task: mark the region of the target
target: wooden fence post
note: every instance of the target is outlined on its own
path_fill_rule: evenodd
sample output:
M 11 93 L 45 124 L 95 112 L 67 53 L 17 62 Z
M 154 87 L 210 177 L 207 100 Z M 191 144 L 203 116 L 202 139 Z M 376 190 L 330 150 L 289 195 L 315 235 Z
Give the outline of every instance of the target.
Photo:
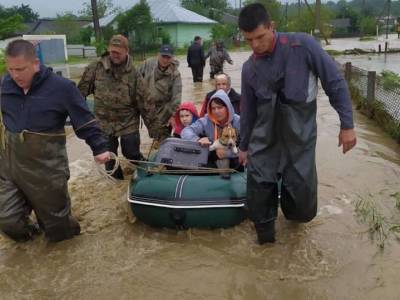
M 368 71 L 367 90 L 367 101 L 369 104 L 375 101 L 376 83 L 376 72 L 374 71 Z
M 352 66 L 351 62 L 346 62 L 345 67 L 345 78 L 347 82 L 350 82 L 351 78 Z

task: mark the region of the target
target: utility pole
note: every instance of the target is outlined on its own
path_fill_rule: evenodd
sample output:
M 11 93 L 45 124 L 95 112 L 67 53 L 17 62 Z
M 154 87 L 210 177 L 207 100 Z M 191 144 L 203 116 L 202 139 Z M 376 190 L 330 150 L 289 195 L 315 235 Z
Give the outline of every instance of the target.
M 285 31 L 287 31 L 288 27 L 288 0 L 286 0 L 285 11 Z
M 391 0 L 388 0 L 388 10 L 386 20 L 386 39 L 388 39 L 389 23 L 390 14 L 391 6 Z
M 320 20 L 321 0 L 316 0 L 315 5 L 315 35 L 318 40 L 320 39 L 320 31 L 321 27 Z
M 101 31 L 99 21 L 97 6 L 97 0 L 91 0 L 92 17 L 93 21 L 94 28 L 96 40 L 96 42 L 100 42 L 101 38 Z
M 298 0 L 298 17 L 300 17 L 301 2 L 301 1 L 302 0 Z

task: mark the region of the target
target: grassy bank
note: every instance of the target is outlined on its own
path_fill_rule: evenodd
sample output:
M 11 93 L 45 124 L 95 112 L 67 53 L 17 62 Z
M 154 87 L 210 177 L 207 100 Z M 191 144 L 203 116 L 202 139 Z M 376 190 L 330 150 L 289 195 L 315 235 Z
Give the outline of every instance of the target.
M 4 53 L 0 48 L 0 76 L 6 71 L 5 60 Z
M 387 113 L 382 103 L 378 101 L 374 101 L 368 102 L 361 94 L 359 90 L 355 85 L 350 82 L 349 86 L 351 97 L 353 101 L 356 105 L 356 109 L 359 110 L 370 118 L 376 121 L 378 125 L 382 127 L 387 133 L 399 143 L 400 143 L 400 124 L 393 119 L 391 115 Z

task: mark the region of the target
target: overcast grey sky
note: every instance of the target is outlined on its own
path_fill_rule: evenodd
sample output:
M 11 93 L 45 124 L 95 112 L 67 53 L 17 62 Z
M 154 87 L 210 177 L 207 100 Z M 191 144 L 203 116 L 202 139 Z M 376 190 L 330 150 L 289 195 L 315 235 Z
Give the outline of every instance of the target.
M 15 5 L 25 4 L 29 4 L 34 11 L 39 13 L 40 17 L 55 17 L 57 13 L 61 13 L 66 11 L 70 11 L 76 13 L 81 10 L 84 2 L 90 2 L 90 0 L 0 0 L 0 4 L 3 6 L 8 7 Z M 137 0 L 112 0 L 115 6 L 119 6 L 125 8 L 132 6 L 139 1 Z M 235 6 L 235 0 L 227 0 L 233 6 Z M 236 0 L 237 5 L 239 6 L 239 0 Z M 178 2 L 180 0 L 172 0 Z M 158 0 L 161 1 L 166 1 L 164 0 Z

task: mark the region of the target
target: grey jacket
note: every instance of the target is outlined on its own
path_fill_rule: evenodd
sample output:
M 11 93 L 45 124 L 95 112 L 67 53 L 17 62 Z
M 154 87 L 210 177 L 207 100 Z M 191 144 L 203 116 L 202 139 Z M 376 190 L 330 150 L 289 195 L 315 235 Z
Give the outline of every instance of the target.
M 186 127 L 182 130 L 181 135 L 182 139 L 194 141 L 198 140 L 202 137 L 208 137 L 212 143 L 215 139 L 214 135 L 215 131 L 215 125 L 219 134 L 222 129 L 222 127 L 211 120 L 210 115 L 210 104 L 214 98 L 218 98 L 222 100 L 226 105 L 228 109 L 229 115 L 228 121 L 237 131 L 239 137 L 240 133 L 240 119 L 239 115 L 235 114 L 233 107 L 226 93 L 222 90 L 218 90 L 211 98 L 207 110 L 207 114 L 203 117 L 199 119 L 191 125 Z

